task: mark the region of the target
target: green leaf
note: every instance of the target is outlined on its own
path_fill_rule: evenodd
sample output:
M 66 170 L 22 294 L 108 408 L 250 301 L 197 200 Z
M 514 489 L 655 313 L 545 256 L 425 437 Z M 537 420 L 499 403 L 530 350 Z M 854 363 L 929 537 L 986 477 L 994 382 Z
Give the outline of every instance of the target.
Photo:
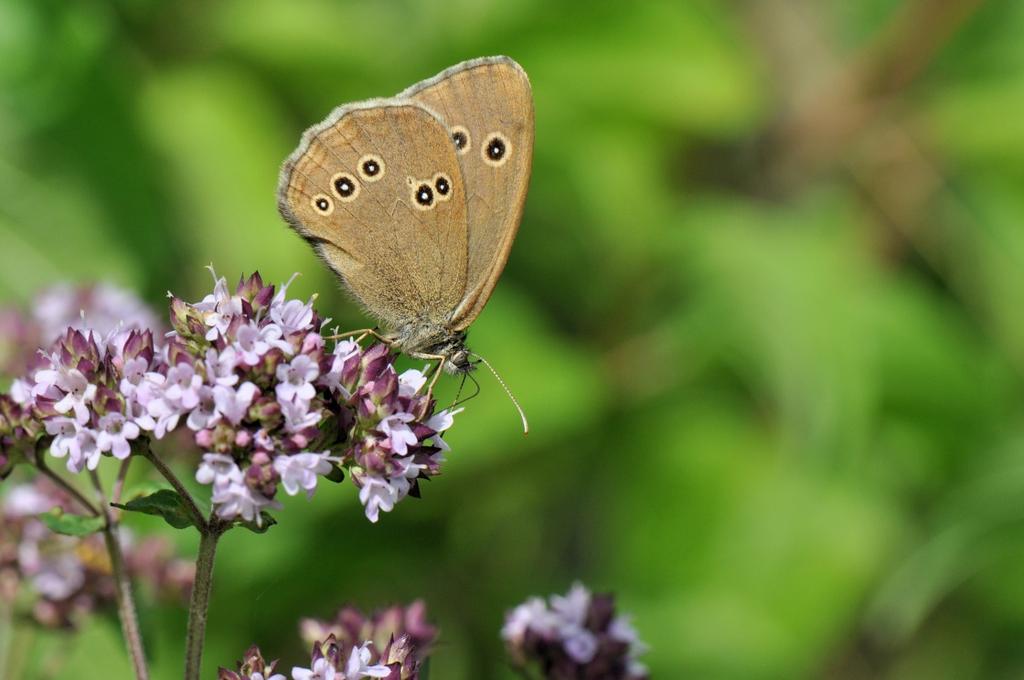
M 344 481 L 345 477 L 344 470 L 336 465 L 332 465 L 331 471 L 325 476 L 327 480 L 336 483 L 340 483 Z
M 139 512 L 162 517 L 168 524 L 177 529 L 183 529 L 195 525 L 181 496 L 174 490 L 165 488 L 150 494 L 133 499 L 123 504 L 114 504 L 114 506 L 127 511 Z
M 94 517 L 66 514 L 58 507 L 50 511 L 39 515 L 39 519 L 52 531 L 59 534 L 80 537 L 88 536 L 103 529 L 105 522 L 104 518 L 99 516 Z
M 430 670 L 430 658 L 427 658 L 422 665 L 419 672 L 418 677 L 422 680 L 429 680 Z
M 255 533 L 260 534 L 264 533 L 269 530 L 270 527 L 277 524 L 277 520 L 265 511 L 260 513 L 259 522 L 253 521 L 249 522 L 239 521 L 234 525 L 243 527 Z
M 122 497 L 127 502 L 141 497 L 148 496 L 162 490 L 167 490 L 167 487 L 155 481 L 147 480 L 138 483 L 125 490 Z

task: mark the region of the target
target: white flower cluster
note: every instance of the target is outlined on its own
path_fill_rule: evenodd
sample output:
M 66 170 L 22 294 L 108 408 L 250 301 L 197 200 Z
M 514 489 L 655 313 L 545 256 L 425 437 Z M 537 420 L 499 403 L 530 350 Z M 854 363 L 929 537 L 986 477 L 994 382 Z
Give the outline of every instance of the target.
M 452 425 L 454 412 L 434 413 L 431 398 L 421 392 L 427 378 L 416 369 L 397 375 L 391 350 L 383 343 L 365 349 L 352 339 L 338 342 L 328 351 L 312 302 L 287 298 L 289 282 L 277 288 L 265 285 L 258 274 L 241 281 L 232 293 L 225 278 L 214 276 L 214 290 L 195 305 L 171 299 L 171 324 L 174 330 L 156 342 L 151 331 L 137 328 L 138 310 L 125 303 L 134 325 L 116 324 L 103 334 L 93 329 L 68 327 L 47 353 L 41 353 L 25 378 L 14 382 L 10 397 L 23 412 L 37 414 L 51 439 L 50 454 L 65 460 L 69 471 L 95 470 L 104 454 L 122 460 L 131 455 L 136 440 L 161 439 L 180 427 L 189 429 L 203 454 L 195 479 L 210 486 L 213 506 L 220 519 L 261 523 L 263 510 L 280 507 L 275 498 L 279 486 L 289 495 L 313 495 L 320 478 L 347 467 L 371 522 L 415 490 L 418 480 L 438 474 L 447 446 L 440 435 Z M 62 296 L 48 302 L 54 318 L 66 313 Z
M 381 664 L 371 664 L 370 642 L 365 642 L 353 648 L 343 667 L 332 659 L 321 656 L 313 660 L 310 668 L 292 667 L 292 680 L 361 680 L 365 678 L 387 678 L 393 673 L 388 666 Z
M 636 658 L 646 650 L 627 616 L 614 616 L 610 597 L 595 598 L 585 586 L 576 582 L 565 596 L 553 595 L 547 601 L 534 596 L 508 613 L 501 635 L 519 660 L 530 661 L 543 657 L 547 666 L 572 668 L 581 671 L 591 664 L 597 662 L 602 649 L 621 647 L 626 653 L 619 660 L 626 678 L 646 678 L 647 670 Z M 600 668 L 609 666 L 607 659 L 601 659 Z M 595 605 L 599 605 L 602 611 L 594 612 Z

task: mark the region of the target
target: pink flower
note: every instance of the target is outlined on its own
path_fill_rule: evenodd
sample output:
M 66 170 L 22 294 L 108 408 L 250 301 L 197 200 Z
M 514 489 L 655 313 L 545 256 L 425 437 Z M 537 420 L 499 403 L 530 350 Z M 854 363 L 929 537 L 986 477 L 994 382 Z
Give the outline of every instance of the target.
M 273 324 L 261 327 L 254 322 L 250 322 L 240 326 L 236 332 L 235 345 L 241 356 L 243 364 L 254 366 L 274 347 L 281 349 L 287 354 L 291 354 L 291 346 L 281 339 L 283 335 L 281 329 Z
M 301 354 L 294 357 L 290 363 L 282 363 L 277 366 L 276 375 L 278 382 L 276 386 L 276 395 L 281 402 L 299 399 L 308 402 L 315 396 L 316 391 L 312 383 L 319 375 L 319 368 L 314 360 L 308 355 Z
M 427 380 L 426 374 L 416 369 L 410 369 L 399 375 L 399 395 L 405 397 L 413 397 L 423 386 Z
M 215 487 L 212 500 L 216 507 L 216 514 L 223 519 L 231 519 L 239 517 L 248 522 L 255 521 L 259 526 L 262 522 L 260 512 L 267 507 L 280 508 L 280 504 L 253 490 L 243 483 L 231 482 L 219 488 Z
M 210 271 L 215 280 L 215 287 L 213 293 L 207 296 L 200 302 L 193 306 L 203 314 L 203 319 L 209 330 L 204 338 L 210 342 L 226 332 L 233 318 L 242 314 L 242 301 L 241 297 L 229 293 L 225 277 L 217 278 L 211 267 Z
M 582 628 L 573 631 L 567 634 L 563 644 L 567 654 L 575 661 L 580 664 L 587 664 L 592 661 L 597 652 L 598 644 L 596 637 L 588 631 Z
M 311 499 L 317 485 L 317 475 L 328 475 L 333 468 L 328 457 L 328 452 L 322 453 L 303 453 L 292 455 L 280 455 L 275 458 L 273 464 L 275 469 L 281 478 L 281 482 L 288 494 L 294 496 L 301 490 L 305 490 L 307 494 Z
M 285 430 L 290 433 L 297 433 L 307 428 L 316 426 L 320 422 L 322 414 L 320 410 L 311 410 L 309 402 L 297 399 L 279 402 L 281 412 L 284 416 L 285 420 Z
M 101 455 L 98 445 L 96 432 L 83 428 L 77 432 L 73 446 L 69 448 L 69 455 L 67 465 L 68 470 L 75 473 L 80 472 L 84 469 L 95 470 L 98 466 Z
M 216 404 L 214 388 L 204 385 L 198 389 L 199 401 L 195 408 L 190 412 L 187 420 L 187 424 L 190 429 L 194 431 L 198 431 L 210 427 L 216 423 L 220 416 Z
M 244 475 L 232 457 L 222 454 L 208 453 L 204 455 L 196 474 L 196 480 L 202 484 L 213 484 L 215 488 L 226 487 L 233 483 L 241 483 Z
M 293 667 L 292 672 L 292 676 L 293 680 L 336 680 L 345 680 L 345 675 L 339 675 L 333 665 L 325 658 L 319 658 L 314 661 L 311 668 L 307 669 L 299 667 Z
M 46 432 L 54 437 L 50 447 L 51 455 L 59 459 L 72 454 L 73 450 L 77 456 L 77 447 L 76 438 L 79 427 L 75 420 L 65 417 L 49 418 L 45 423 Z
M 559 621 L 556 615 L 549 611 L 544 600 L 538 597 L 531 597 L 524 603 L 516 607 L 507 617 L 501 635 L 505 640 L 518 644 L 522 642 L 527 632 L 531 630 L 542 636 L 547 636 L 555 632 L 559 625 Z
M 390 669 L 386 666 L 381 664 L 369 665 L 372 657 L 369 648 L 371 643 L 367 642 L 359 646 L 353 648 L 346 664 L 345 673 L 344 677 L 348 680 L 359 680 L 366 677 L 381 678 L 388 677 L 391 673 Z
M 360 485 L 359 498 L 364 507 L 366 518 L 375 524 L 378 520 L 380 511 L 389 512 L 393 509 L 396 503 L 406 496 L 410 488 L 410 482 L 403 476 L 388 478 L 372 475 L 364 475 L 359 478 Z
M 137 390 L 142 383 L 150 367 L 150 362 L 144 358 L 140 357 L 135 357 L 125 361 L 123 367 L 123 376 L 119 385 L 121 391 L 126 397 L 130 397 L 134 396 Z
M 191 410 L 197 406 L 200 398 L 199 389 L 202 384 L 202 377 L 196 373 L 194 366 L 188 363 L 180 363 L 168 369 L 163 386 L 163 398 L 176 407 L 184 411 Z
M 65 391 L 64 395 L 53 407 L 58 413 L 65 414 L 73 410 L 75 415 L 75 419 L 78 424 L 84 425 L 89 419 L 88 403 L 94 398 L 97 389 L 95 385 L 91 384 L 82 372 L 76 369 L 72 369 L 64 373 L 57 374 L 56 386 Z
M 424 424 L 436 433 L 430 439 L 442 452 L 451 450 L 449 445 L 444 441 L 440 435 L 454 424 L 454 416 L 464 410 L 464 408 L 458 408 L 453 411 L 445 410 L 437 413 L 428 419 Z
M 157 439 L 163 438 L 167 433 L 176 428 L 182 414 L 180 407 L 168 399 L 160 398 L 154 398 L 146 405 L 146 411 L 153 420 L 144 422 L 145 425 L 152 423 L 152 429 Z
M 337 342 L 332 352 L 330 369 L 321 377 L 321 383 L 332 391 L 340 393 L 345 400 L 351 397 L 351 393 L 341 384 L 344 366 L 349 359 L 359 354 L 361 348 L 358 344 L 350 339 Z
M 553 611 L 566 623 L 579 626 L 584 624 L 591 602 L 591 594 L 582 584 L 576 582 L 565 596 L 554 595 L 550 598 Z
M 254 383 L 246 381 L 236 390 L 228 386 L 218 385 L 213 388 L 217 411 L 231 423 L 237 426 L 245 417 L 247 412 L 259 390 Z
M 389 438 L 391 450 L 400 455 L 406 455 L 409 447 L 417 444 L 418 440 L 407 423 L 414 421 L 415 417 L 411 414 L 399 412 L 386 417 L 380 422 L 379 429 Z
M 287 335 L 296 332 L 308 330 L 311 326 L 314 316 L 311 302 L 304 303 L 297 299 L 282 300 L 287 287 L 282 287 L 270 309 L 270 316 L 274 323 Z
M 97 447 L 100 452 L 110 452 L 115 458 L 123 460 L 129 456 L 131 452 L 129 441 L 138 438 L 141 429 L 134 423 L 127 420 L 122 413 L 112 412 L 102 416 L 99 420 L 99 433 L 97 439 Z
M 217 385 L 231 386 L 236 385 L 239 379 L 236 370 L 240 362 L 239 354 L 234 347 L 229 346 L 219 351 L 211 348 L 206 353 L 205 360 L 208 380 L 212 380 Z

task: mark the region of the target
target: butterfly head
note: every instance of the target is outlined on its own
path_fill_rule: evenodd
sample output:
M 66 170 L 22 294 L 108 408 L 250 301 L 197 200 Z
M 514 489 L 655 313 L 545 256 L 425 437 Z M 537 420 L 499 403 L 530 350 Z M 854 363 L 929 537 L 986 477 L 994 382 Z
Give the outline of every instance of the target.
M 471 353 L 465 343 L 466 333 L 461 331 L 451 333 L 440 343 L 429 351 L 446 357 L 445 368 L 450 372 L 456 374 L 464 374 L 474 370 L 478 362 L 470 360 Z
M 395 335 L 395 343 L 401 350 L 414 357 L 431 359 L 445 357 L 444 367 L 449 373 L 462 374 L 474 370 L 478 362 L 469 360 L 472 354 L 465 344 L 466 338 L 466 331 L 455 331 L 425 323 L 424 325 L 414 325 L 398 331 Z

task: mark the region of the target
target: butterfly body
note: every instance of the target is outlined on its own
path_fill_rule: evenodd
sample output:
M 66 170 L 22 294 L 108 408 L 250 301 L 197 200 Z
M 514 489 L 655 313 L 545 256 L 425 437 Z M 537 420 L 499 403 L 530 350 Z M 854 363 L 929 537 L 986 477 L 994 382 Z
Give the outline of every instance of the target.
M 485 305 L 504 267 L 521 218 L 530 173 L 534 132 L 532 95 L 526 73 L 507 56 L 465 61 L 392 97 L 338 106 L 324 121 L 306 131 L 299 146 L 283 165 L 278 192 L 279 211 L 292 228 L 308 241 L 368 313 L 382 321 L 394 346 L 412 356 L 441 358 L 448 371 L 471 371 L 465 332 Z

